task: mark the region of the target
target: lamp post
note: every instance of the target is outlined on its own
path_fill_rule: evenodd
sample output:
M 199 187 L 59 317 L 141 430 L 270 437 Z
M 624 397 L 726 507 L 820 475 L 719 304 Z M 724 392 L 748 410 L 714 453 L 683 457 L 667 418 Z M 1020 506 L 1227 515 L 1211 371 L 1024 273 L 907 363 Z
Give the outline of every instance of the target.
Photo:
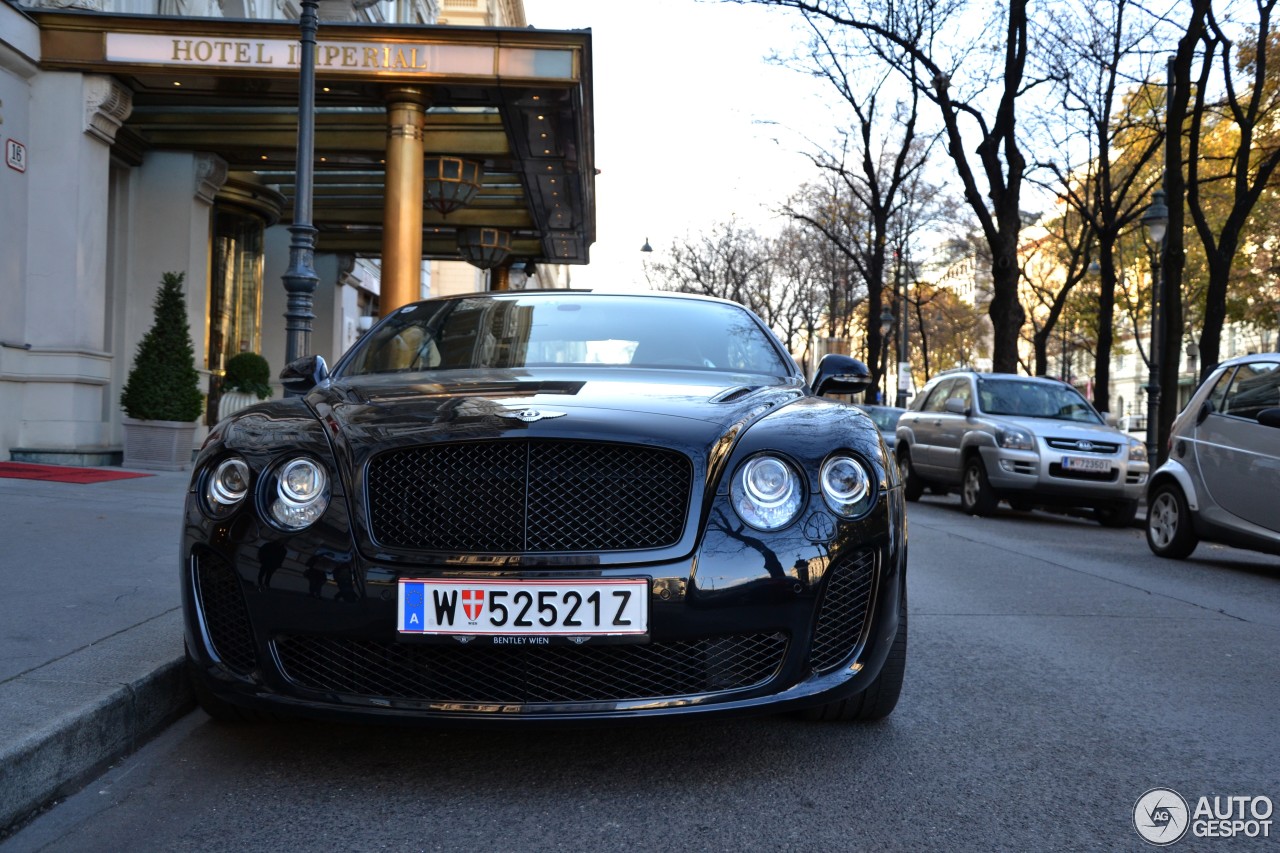
M 311 221 L 314 167 L 315 107 L 315 59 L 318 22 L 318 0 L 301 0 L 300 31 L 299 109 L 296 161 L 295 194 L 293 220 L 288 229 L 291 235 L 289 267 L 282 277 L 288 297 L 286 313 L 286 364 L 309 354 L 313 315 L 313 295 L 319 280 L 314 267 L 314 254 L 316 230 Z
M 895 299 L 898 316 L 897 341 L 898 350 L 895 404 L 898 408 L 907 408 L 907 378 L 909 374 L 908 349 L 909 318 L 907 310 L 907 296 L 901 281 L 901 266 L 895 269 Z
M 1154 248 L 1149 248 L 1152 276 L 1151 334 L 1148 383 L 1146 387 L 1147 395 L 1147 410 L 1146 441 L 1149 458 L 1156 458 L 1160 396 L 1160 377 L 1159 334 L 1161 303 L 1161 277 L 1163 245 L 1168 223 L 1168 209 L 1165 203 L 1165 192 L 1157 189 L 1153 194 L 1151 203 L 1140 218 Z

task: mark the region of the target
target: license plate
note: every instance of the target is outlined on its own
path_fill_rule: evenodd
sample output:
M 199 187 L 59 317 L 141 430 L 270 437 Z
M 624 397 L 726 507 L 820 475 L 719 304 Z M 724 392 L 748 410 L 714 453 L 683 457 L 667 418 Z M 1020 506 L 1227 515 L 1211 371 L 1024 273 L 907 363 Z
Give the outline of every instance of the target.
M 398 633 L 403 636 L 453 638 L 463 642 L 484 637 L 494 644 L 527 644 L 557 639 L 580 642 L 593 638 L 640 641 L 648 634 L 648 580 L 643 579 L 476 581 L 402 579 L 399 584 Z
M 1110 460 L 1103 458 L 1096 458 L 1064 456 L 1062 460 L 1062 469 L 1070 471 L 1079 471 L 1101 473 L 1108 473 L 1111 469 Z

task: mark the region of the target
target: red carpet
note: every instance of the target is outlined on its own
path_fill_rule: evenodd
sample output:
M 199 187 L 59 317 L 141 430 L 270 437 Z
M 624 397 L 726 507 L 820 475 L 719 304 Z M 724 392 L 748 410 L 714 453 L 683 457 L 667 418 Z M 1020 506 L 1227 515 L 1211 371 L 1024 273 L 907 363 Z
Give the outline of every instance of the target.
M 0 462 L 0 478 L 12 478 L 83 484 L 152 476 L 148 474 L 131 472 L 110 468 L 91 468 L 9 462 Z

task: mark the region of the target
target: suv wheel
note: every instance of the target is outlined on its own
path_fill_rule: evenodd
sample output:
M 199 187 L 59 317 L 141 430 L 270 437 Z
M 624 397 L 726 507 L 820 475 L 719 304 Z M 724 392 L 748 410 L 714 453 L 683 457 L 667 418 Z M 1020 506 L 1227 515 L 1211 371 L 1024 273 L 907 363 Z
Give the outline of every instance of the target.
M 909 450 L 905 450 L 898 456 L 899 475 L 904 487 L 904 495 L 907 501 L 915 502 L 919 500 L 924 490 L 924 484 L 911 465 Z
M 1156 555 L 1174 559 L 1182 559 L 1190 555 L 1199 542 L 1193 527 L 1189 508 L 1181 489 L 1173 482 L 1164 482 L 1151 492 L 1147 515 L 1146 535 L 1149 546 Z
M 1103 527 L 1121 528 L 1130 526 L 1136 518 L 1138 505 L 1136 501 L 1125 501 L 1118 504 L 1095 508 L 1095 518 Z
M 980 457 L 975 455 L 967 459 L 961 490 L 961 507 L 969 514 L 980 516 L 991 516 L 995 511 L 999 500 L 990 484 Z

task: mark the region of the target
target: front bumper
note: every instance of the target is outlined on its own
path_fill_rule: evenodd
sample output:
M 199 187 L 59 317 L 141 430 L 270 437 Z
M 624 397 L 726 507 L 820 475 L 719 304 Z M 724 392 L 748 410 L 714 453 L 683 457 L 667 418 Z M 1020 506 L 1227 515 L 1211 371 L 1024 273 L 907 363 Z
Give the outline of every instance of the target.
M 1107 460 L 1109 471 L 1105 474 L 1077 475 L 1064 469 L 1062 462 L 1065 453 L 1058 451 L 1024 451 L 988 446 L 980 449 L 988 479 L 992 487 L 1002 493 L 1024 493 L 1030 498 L 1042 500 L 1060 499 L 1067 503 L 1112 503 L 1138 501 L 1145 492 L 1149 474 L 1148 463 L 1128 460 L 1123 452 L 1099 457 Z
M 209 522 L 194 507 L 188 508 L 183 592 L 188 650 L 198 678 L 220 699 L 246 706 L 269 707 L 317 716 L 430 721 L 579 721 L 774 711 L 820 704 L 856 694 L 877 676 L 896 634 L 905 581 L 905 533 L 900 490 L 882 492 L 878 506 L 859 522 L 842 521 L 816 510 L 785 531 L 768 536 L 729 525 L 710 525 L 692 559 L 589 568 L 579 554 L 572 568 L 528 570 L 454 559 L 409 566 L 380 564 L 319 534 L 275 538 L 258 527 L 242 530 Z M 522 645 L 507 648 L 469 643 L 428 644 L 399 638 L 395 632 L 396 587 L 401 577 L 646 577 L 650 592 L 650 636 L 647 644 Z

